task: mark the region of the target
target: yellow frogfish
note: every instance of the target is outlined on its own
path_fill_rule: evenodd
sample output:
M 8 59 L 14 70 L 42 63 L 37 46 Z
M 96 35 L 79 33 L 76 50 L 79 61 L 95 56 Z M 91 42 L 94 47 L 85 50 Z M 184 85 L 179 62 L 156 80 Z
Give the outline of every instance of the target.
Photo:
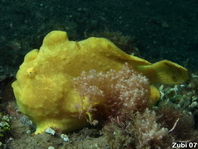
M 152 64 L 146 60 L 127 54 L 120 49 L 113 43 L 107 39 L 103 38 L 90 37 L 90 38 L 80 41 L 71 41 L 69 40 L 66 32 L 62 31 L 52 31 L 45 36 L 43 43 L 39 50 L 35 49 L 31 51 L 25 56 L 24 61 L 21 65 L 17 73 L 16 78 L 12 85 L 19 110 L 31 118 L 36 125 L 36 134 L 44 132 L 48 127 L 55 128 L 66 132 L 78 129 L 88 125 L 87 117 L 77 116 L 79 112 L 75 106 L 81 101 L 81 97 L 74 87 L 73 83 L 73 79 L 79 76 L 84 71 L 88 71 L 93 70 L 104 73 L 110 70 L 119 71 L 126 62 L 131 67 L 137 72 L 142 74 L 148 78 L 150 84 L 158 83 L 173 84 L 179 84 L 185 82 L 189 77 L 187 69 L 177 64 L 167 60 L 163 60 Z M 160 97 L 158 90 L 151 85 L 150 90 L 150 100 L 156 100 Z M 88 103 L 84 103 L 84 108 L 87 108 Z M 106 100 L 102 100 L 103 104 L 107 104 Z M 88 113 L 86 114 L 89 116 L 92 114 Z

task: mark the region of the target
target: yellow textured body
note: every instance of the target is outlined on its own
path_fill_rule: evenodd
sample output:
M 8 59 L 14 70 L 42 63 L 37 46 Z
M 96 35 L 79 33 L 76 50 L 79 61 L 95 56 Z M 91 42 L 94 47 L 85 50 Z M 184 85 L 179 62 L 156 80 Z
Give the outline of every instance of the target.
M 129 55 L 125 53 L 108 40 L 103 38 L 96 38 L 92 37 L 82 41 L 77 42 L 75 41 L 69 41 L 66 32 L 58 31 L 52 31 L 45 37 L 40 50 L 35 49 L 31 51 L 26 55 L 23 63 L 17 73 L 17 80 L 12 84 L 19 108 L 23 113 L 27 115 L 36 123 L 37 127 L 36 133 L 42 133 L 47 127 L 57 128 L 66 131 L 70 131 L 81 128 L 87 124 L 86 118 L 82 116 L 78 118 L 79 112 L 75 107 L 80 101 L 80 96 L 73 87 L 72 79 L 79 76 L 82 71 L 87 71 L 94 69 L 99 72 L 106 72 L 111 69 L 118 70 L 122 67 L 125 62 L 132 66 L 137 71 L 146 75 L 151 83 L 161 83 L 178 84 L 187 80 L 188 78 L 188 71 L 181 66 L 166 60 L 152 64 L 147 61 L 134 56 Z M 152 100 L 157 100 L 159 97 L 159 92 L 151 85 L 151 96 Z

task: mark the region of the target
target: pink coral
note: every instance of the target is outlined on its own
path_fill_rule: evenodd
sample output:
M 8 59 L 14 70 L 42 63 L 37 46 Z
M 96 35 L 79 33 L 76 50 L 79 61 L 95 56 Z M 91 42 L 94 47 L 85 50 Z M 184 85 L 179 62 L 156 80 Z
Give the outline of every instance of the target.
M 159 147 L 162 142 L 161 142 L 163 137 L 166 137 L 168 133 L 168 129 L 161 126 L 161 124 L 157 122 L 157 117 L 156 113 L 157 112 L 147 109 L 142 113 L 138 112 L 135 114 L 133 127 L 132 129 L 135 135 L 136 140 L 137 138 L 136 144 L 137 144 L 136 148 L 138 149 L 147 148 L 151 148 L 152 144 L 153 146 L 157 146 Z
M 88 72 L 84 72 L 78 77 L 74 79 L 74 86 L 79 93 L 82 97 L 81 103 L 78 107 L 80 111 L 85 112 L 89 112 L 93 115 L 95 119 L 99 120 L 103 120 L 111 118 L 120 117 L 127 114 L 144 109 L 148 106 L 149 102 L 150 88 L 149 83 L 147 78 L 141 74 L 136 72 L 135 70 L 126 63 L 119 71 L 111 70 L 107 71 L 106 73 L 102 72 L 96 72 L 95 70 L 91 70 Z M 84 101 L 86 96 L 86 101 L 90 105 L 88 109 L 83 109 Z M 91 105 L 95 105 L 94 107 Z

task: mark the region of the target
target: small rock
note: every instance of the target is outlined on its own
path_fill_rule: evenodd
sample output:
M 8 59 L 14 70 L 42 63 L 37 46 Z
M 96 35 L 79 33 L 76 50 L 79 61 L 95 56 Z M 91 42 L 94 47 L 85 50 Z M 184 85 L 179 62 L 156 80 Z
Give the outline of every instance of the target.
M 53 135 L 55 135 L 55 130 L 51 129 L 53 128 L 48 128 L 44 131 L 47 133 Z
M 70 141 L 69 140 L 68 136 L 65 134 L 61 134 L 61 138 L 66 142 Z
M 56 149 L 52 146 L 49 146 L 48 149 Z

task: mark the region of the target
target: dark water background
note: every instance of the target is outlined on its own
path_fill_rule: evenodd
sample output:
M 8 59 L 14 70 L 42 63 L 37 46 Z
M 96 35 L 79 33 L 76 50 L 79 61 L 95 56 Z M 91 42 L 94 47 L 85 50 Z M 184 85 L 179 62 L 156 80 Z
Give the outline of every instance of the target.
M 0 67 L 0 75 L 4 74 L 15 73 L 22 61 L 25 54 L 34 48 L 39 48 L 42 42 L 43 37 L 50 31 L 55 29 L 64 30 L 68 32 L 70 39 L 75 40 L 79 40 L 84 39 L 84 33 L 101 32 L 107 29 L 113 32 L 120 32 L 124 35 L 135 37 L 139 44 L 140 56 L 152 62 L 163 59 L 168 59 L 178 63 L 184 65 L 192 71 L 197 71 L 198 61 L 198 0 L 72 0 L 11 0 L 0 0 Z

